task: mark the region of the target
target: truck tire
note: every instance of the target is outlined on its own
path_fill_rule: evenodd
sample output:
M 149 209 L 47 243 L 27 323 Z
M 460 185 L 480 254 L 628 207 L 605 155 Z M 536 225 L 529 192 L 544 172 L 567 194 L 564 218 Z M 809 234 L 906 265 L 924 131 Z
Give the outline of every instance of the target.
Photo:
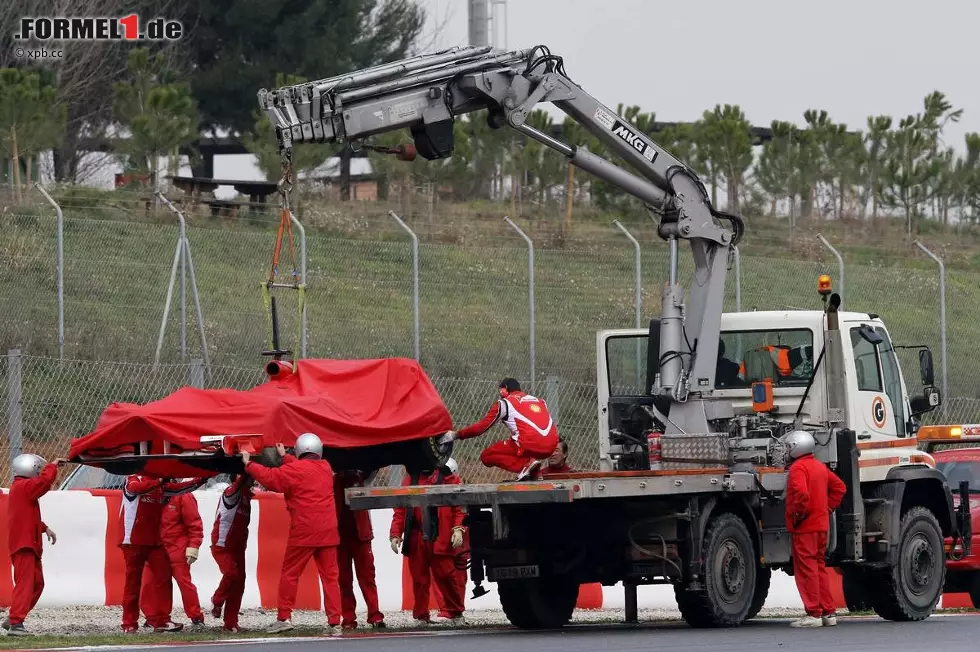
M 534 578 L 522 580 L 505 580 L 497 583 L 498 594 L 503 611 L 512 625 L 520 629 L 536 630 L 561 628 L 571 619 L 578 597 L 579 585 L 554 578 Z
M 714 518 L 708 527 L 703 542 L 702 556 L 704 567 L 702 587 L 693 589 L 675 584 L 675 596 L 683 618 L 691 627 L 700 628 L 731 627 L 739 625 L 747 619 L 752 608 L 757 585 L 758 565 L 753 542 L 745 523 L 737 516 L 731 513 L 724 513 Z
M 875 612 L 884 619 L 895 621 L 921 621 L 933 614 L 943 592 L 946 571 L 943 535 L 938 520 L 932 512 L 924 507 L 918 506 L 908 510 L 902 517 L 899 538 L 899 561 L 895 567 L 879 570 L 869 577 L 867 595 Z
M 746 621 L 756 617 L 764 606 L 767 598 L 771 583 L 772 570 L 769 568 L 758 568 L 756 578 L 756 586 L 751 605 Z
M 871 606 L 866 592 L 865 585 L 867 575 L 858 569 L 848 569 L 842 571 L 842 590 L 846 607 L 849 612 L 853 613 L 871 610 Z

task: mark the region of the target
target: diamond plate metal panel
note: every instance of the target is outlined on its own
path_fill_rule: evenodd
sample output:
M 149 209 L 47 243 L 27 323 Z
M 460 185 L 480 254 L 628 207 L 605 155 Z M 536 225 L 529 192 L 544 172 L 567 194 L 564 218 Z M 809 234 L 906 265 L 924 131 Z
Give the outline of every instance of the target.
M 664 468 L 669 470 L 707 468 L 723 466 L 728 467 L 730 458 L 728 434 L 685 434 L 683 435 L 663 435 L 661 440 L 663 463 Z

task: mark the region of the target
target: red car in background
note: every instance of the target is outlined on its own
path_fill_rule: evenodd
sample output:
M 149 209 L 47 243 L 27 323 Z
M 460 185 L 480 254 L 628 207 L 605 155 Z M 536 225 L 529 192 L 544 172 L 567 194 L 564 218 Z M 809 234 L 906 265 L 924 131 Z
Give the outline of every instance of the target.
M 970 509 L 974 524 L 980 522 L 980 424 L 960 425 L 923 426 L 918 434 L 920 448 L 934 457 L 937 469 L 943 473 L 953 494 L 954 505 L 959 509 L 960 501 L 959 487 L 961 482 L 968 482 Z M 960 559 L 947 561 L 947 572 L 944 593 L 968 593 L 973 607 L 980 609 L 980 534 L 973 532 L 971 554 Z M 962 550 L 961 543 L 946 539 L 946 551 Z

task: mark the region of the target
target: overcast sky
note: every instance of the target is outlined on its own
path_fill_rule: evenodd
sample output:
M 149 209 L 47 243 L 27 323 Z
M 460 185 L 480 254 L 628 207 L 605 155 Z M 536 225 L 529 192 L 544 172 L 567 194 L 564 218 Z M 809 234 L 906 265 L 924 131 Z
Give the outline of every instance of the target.
M 717 103 L 739 104 L 752 124 L 766 126 L 775 118 L 803 125 L 803 112 L 809 108 L 826 109 L 834 120 L 863 130 L 868 114 L 887 114 L 896 119 L 921 111 L 924 96 L 934 90 L 943 91 L 956 108 L 965 109 L 960 123 L 948 126 L 945 140 L 961 152 L 964 133 L 980 130 L 980 85 L 978 81 L 977 29 L 980 24 L 980 3 L 976 0 L 821 0 L 817 2 L 783 0 L 508 0 L 508 48 L 513 49 L 543 44 L 564 58 L 569 76 L 603 103 L 615 109 L 617 103 L 637 104 L 663 121 L 691 121 Z M 467 0 L 423 0 L 430 14 L 428 35 L 436 48 L 468 44 Z

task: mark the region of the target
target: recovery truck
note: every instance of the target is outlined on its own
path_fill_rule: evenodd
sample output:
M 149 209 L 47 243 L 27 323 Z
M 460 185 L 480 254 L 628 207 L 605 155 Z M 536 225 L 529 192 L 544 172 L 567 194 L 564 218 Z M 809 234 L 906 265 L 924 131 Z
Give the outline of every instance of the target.
M 924 392 L 910 398 L 886 324 L 875 314 L 840 311 L 841 299 L 821 277 L 824 309 L 722 314 L 726 273 L 744 229 L 742 218 L 715 209 L 698 174 L 568 78 L 562 58 L 541 47 L 503 52 L 487 47 L 454 48 L 317 81 L 259 92 L 259 103 L 274 125 L 287 180 L 294 145 L 305 143 L 347 143 L 356 147 L 369 136 L 408 128 L 415 145 L 388 150 L 402 158 L 440 159 L 452 155 L 454 116 L 485 109 L 491 127 L 508 126 L 564 155 L 571 163 L 641 200 L 659 219 L 657 231 L 670 250 L 660 314 L 647 328 L 598 332 L 596 351 L 600 450 L 599 470 L 536 481 L 442 486 L 349 488 L 345 498 L 353 509 L 456 505 L 467 506 L 472 556 L 470 574 L 481 593 L 484 579 L 496 582 L 500 601 L 512 625 L 529 629 L 562 627 L 573 613 L 580 583 L 625 586 L 628 620 L 636 620 L 636 586 L 671 583 L 683 618 L 694 627 L 735 626 L 756 615 L 764 604 L 773 569 L 792 571 L 790 540 L 784 518 L 785 467 L 780 437 L 799 428 L 814 434 L 817 456 L 844 480 L 848 493 L 834 517 L 827 558 L 849 581 L 865 588 L 878 615 L 894 621 L 922 620 L 934 612 L 945 581 L 945 536 L 970 546 L 970 511 L 954 509 L 951 491 L 929 455 L 915 448 L 918 417 L 940 405 L 928 349 L 919 351 Z M 534 106 L 549 101 L 602 141 L 620 161 L 615 163 L 533 128 L 525 122 Z M 696 265 L 688 295 L 678 281 L 679 244 L 688 242 Z

